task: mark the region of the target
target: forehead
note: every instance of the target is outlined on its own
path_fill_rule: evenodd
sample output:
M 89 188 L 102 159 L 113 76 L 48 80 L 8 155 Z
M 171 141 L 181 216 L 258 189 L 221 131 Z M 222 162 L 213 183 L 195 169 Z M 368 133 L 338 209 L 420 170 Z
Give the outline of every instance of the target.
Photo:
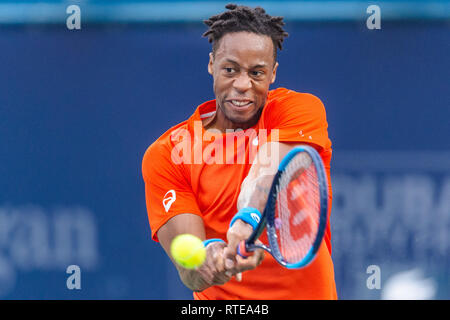
M 273 63 L 273 51 L 274 49 L 272 40 L 269 36 L 246 32 L 234 32 L 225 34 L 220 40 L 215 53 L 215 58 L 219 60 L 227 59 L 231 59 L 240 63 L 246 64 L 247 63 L 259 63 L 263 62 L 267 64 Z

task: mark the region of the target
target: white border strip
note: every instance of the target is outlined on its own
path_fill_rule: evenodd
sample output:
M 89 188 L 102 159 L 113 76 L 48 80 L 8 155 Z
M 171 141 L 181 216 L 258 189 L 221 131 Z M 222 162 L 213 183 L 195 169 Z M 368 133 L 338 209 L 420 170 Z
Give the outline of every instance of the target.
M 426 1 L 416 2 L 412 1 L 396 2 L 336 1 L 286 1 L 282 2 L 270 1 L 244 1 L 239 3 L 251 6 L 263 6 L 269 14 L 284 16 L 286 21 L 332 21 L 363 20 L 368 17 L 366 10 L 371 3 L 380 6 L 382 19 L 389 20 L 428 19 L 450 19 L 450 1 Z M 112 23 L 116 22 L 125 23 L 185 22 L 201 22 L 212 15 L 224 11 L 226 2 L 217 1 L 199 2 L 193 1 L 189 2 L 183 1 L 179 2 L 115 3 L 101 4 L 93 2 L 86 2 L 74 3 L 80 5 L 83 22 L 89 22 Z M 59 3 L 41 2 L 39 3 L 0 3 L 0 24 L 45 23 L 64 23 L 67 16 L 66 7 L 72 3 Z

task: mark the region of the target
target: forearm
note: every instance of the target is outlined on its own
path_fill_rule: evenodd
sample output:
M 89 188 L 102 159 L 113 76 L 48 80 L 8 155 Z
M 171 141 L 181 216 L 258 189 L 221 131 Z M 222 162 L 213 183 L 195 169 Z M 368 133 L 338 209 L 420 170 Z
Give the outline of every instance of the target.
M 170 248 L 173 240 L 177 235 L 187 233 L 197 236 L 199 239 L 204 240 L 205 236 L 204 226 L 202 218 L 197 215 L 191 214 L 181 214 L 174 217 L 161 227 L 157 234 L 161 245 L 174 265 L 177 269 L 181 281 L 190 289 L 194 291 L 200 291 L 205 289 L 205 284 L 202 280 L 202 274 L 197 270 L 186 269 L 177 264 L 171 254 Z
M 181 267 L 180 267 L 175 264 L 177 267 L 178 272 L 181 280 L 186 287 L 195 292 L 196 292 L 202 291 L 206 289 L 211 286 L 209 284 L 205 282 L 201 273 L 197 270 L 192 270 Z
M 241 188 L 241 192 L 238 199 L 237 208 L 239 210 L 246 207 L 250 207 L 258 209 L 261 213 L 263 211 L 266 204 L 270 189 L 275 173 L 267 172 L 268 173 L 255 177 L 251 176 L 246 178 L 243 183 Z M 260 172 L 257 169 L 256 172 Z
M 278 170 L 280 162 L 291 149 L 301 144 L 271 142 L 262 146 L 258 152 L 256 159 L 252 165 L 247 176 L 243 181 L 237 203 L 237 207 L 238 211 L 244 208 L 248 207 L 257 208 L 259 212 L 263 213 L 269 195 L 273 180 Z M 240 242 L 249 238 L 253 230 L 251 224 L 237 218 L 234 223 L 228 230 L 227 235 L 228 245 L 224 252 L 225 259 L 229 262 L 227 268 L 234 273 L 254 269 L 261 263 L 264 258 L 264 249 L 256 249 L 253 255 L 245 259 L 237 259 L 237 248 Z
M 270 142 L 262 146 L 258 152 L 256 159 L 241 186 L 241 191 L 238 199 L 237 208 L 239 210 L 246 207 L 252 207 L 257 209 L 261 212 L 264 210 L 268 197 L 274 176 L 277 173 L 280 162 L 290 150 L 300 144 L 291 144 L 274 142 Z
M 263 211 L 268 197 L 273 179 L 278 169 L 280 160 L 281 152 L 285 153 L 286 145 L 274 142 L 271 142 L 264 145 L 260 148 L 253 164 L 247 176 L 244 180 L 241 186 L 241 191 L 238 199 L 237 208 L 239 210 L 246 207 L 252 207 L 257 209 L 261 212 Z

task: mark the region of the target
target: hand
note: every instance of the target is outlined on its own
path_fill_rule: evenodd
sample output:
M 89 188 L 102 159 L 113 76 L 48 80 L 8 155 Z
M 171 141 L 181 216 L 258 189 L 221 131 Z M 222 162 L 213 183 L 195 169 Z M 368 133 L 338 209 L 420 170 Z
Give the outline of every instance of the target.
M 243 258 L 237 254 L 237 247 L 242 240 L 246 240 L 251 234 L 253 230 L 251 225 L 241 220 L 236 220 L 232 226 L 228 229 L 227 236 L 228 244 L 225 248 L 223 253 L 224 257 L 224 265 L 226 270 L 225 274 L 229 276 L 236 275 L 241 272 L 254 269 L 261 264 L 264 258 L 264 250 L 260 249 L 255 250 L 253 255 L 247 258 Z M 257 243 L 261 243 L 258 239 Z
M 197 269 L 193 270 L 184 269 L 180 270 L 180 276 L 184 284 L 193 291 L 202 291 L 211 286 L 218 285 L 223 285 L 231 279 L 231 275 L 227 275 L 224 265 L 224 258 L 223 253 L 227 243 L 216 241 L 218 242 L 213 242 L 207 245 L 206 250 L 206 259 L 202 266 Z

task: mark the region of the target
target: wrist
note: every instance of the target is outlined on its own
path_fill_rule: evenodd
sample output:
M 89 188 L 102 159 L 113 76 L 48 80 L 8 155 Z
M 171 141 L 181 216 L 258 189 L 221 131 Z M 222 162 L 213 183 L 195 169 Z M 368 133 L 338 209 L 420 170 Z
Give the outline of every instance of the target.
M 201 273 L 198 269 L 188 269 L 184 268 L 180 267 L 182 268 L 178 268 L 179 274 L 180 279 L 185 286 L 189 289 L 195 292 L 199 292 L 204 290 L 210 286 L 205 282 Z
M 225 241 L 219 238 L 210 238 L 212 239 L 207 239 L 203 241 L 203 246 L 204 244 L 205 248 L 211 243 L 216 242 L 221 242 L 225 243 Z
M 232 219 L 230 223 L 230 229 L 233 225 L 238 219 L 251 225 L 253 229 L 256 229 L 261 219 L 261 214 L 259 210 L 255 208 L 251 207 L 246 207 L 239 210 Z

